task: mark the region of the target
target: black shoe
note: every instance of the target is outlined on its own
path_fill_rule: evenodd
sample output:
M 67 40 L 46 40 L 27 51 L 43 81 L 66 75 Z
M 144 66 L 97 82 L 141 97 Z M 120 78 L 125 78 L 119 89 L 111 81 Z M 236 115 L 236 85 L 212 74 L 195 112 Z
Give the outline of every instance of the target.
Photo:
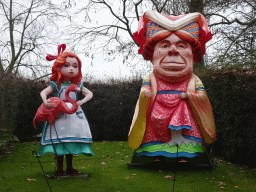
M 73 169 L 67 169 L 66 172 L 67 175 L 75 176 L 79 175 L 79 172 L 77 170 Z
M 55 174 L 56 177 L 59 177 L 64 175 L 63 171 L 57 171 Z

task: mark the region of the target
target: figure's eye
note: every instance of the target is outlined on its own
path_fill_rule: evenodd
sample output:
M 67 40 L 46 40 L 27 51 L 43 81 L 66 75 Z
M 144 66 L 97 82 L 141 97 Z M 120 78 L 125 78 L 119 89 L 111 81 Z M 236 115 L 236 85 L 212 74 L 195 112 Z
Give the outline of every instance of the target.
M 62 66 L 66 67 L 69 67 L 69 64 L 66 63 Z
M 168 48 L 168 45 L 167 44 L 163 44 L 162 47 L 163 48 Z
M 184 49 L 185 48 L 185 44 L 181 43 L 183 44 L 179 44 L 178 47 L 180 49 Z
M 77 68 L 78 68 L 78 65 L 75 65 L 72 67 Z

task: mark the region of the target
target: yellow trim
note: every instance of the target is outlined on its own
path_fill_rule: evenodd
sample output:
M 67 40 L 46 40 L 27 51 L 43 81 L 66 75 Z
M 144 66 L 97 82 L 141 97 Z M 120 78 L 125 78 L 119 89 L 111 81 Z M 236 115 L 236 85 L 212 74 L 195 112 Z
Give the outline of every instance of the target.
M 134 150 L 138 148 L 140 145 L 143 139 L 146 128 L 146 124 L 147 106 L 150 98 L 144 96 L 144 93 L 141 93 L 139 100 L 139 110 L 138 117 L 136 120 L 134 125 L 128 138 L 128 141 L 130 148 L 134 149 Z

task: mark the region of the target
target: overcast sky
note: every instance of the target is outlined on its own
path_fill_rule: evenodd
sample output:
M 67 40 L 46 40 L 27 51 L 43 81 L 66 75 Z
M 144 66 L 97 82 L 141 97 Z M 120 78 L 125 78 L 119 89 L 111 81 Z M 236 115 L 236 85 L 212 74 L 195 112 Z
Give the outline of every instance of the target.
M 128 80 L 133 78 L 137 76 L 144 76 L 151 71 L 151 64 L 144 61 L 140 55 L 136 58 L 128 61 L 134 66 L 129 67 L 127 63 L 123 63 L 123 58 L 121 54 L 113 56 L 115 59 L 108 58 L 101 53 L 97 52 L 97 44 L 101 44 L 99 41 L 94 43 L 95 50 L 90 50 L 86 49 L 87 45 L 81 45 L 74 47 L 74 50 L 82 61 L 82 72 L 84 78 L 91 78 L 95 80 L 101 80 L 106 81 L 109 79 L 117 79 Z M 100 9 L 91 17 L 92 21 L 89 23 L 84 23 L 84 14 L 82 13 L 73 17 L 74 21 L 75 21 L 74 25 L 78 25 L 80 27 L 85 24 L 87 27 L 95 25 L 112 24 L 114 18 L 108 9 Z M 85 3 L 81 1 L 77 1 L 76 6 L 68 10 L 72 15 L 80 8 L 85 6 Z M 135 21 L 133 31 L 136 31 L 138 22 Z M 126 32 L 122 38 L 131 39 Z M 87 58 L 84 53 L 88 51 L 91 54 Z M 68 51 L 70 50 L 70 46 L 67 44 L 66 50 Z M 66 20 L 64 27 L 70 25 Z M 61 2 L 59 0 L 55 0 L 57 5 Z M 93 60 L 91 55 L 94 54 Z M 57 53 L 57 47 L 56 50 Z

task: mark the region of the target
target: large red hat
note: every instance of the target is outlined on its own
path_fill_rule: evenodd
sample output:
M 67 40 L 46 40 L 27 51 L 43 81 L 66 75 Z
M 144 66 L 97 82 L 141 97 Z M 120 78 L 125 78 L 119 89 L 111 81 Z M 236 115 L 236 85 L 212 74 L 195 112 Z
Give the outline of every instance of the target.
M 202 14 L 198 13 L 193 13 L 182 15 L 176 16 L 172 16 L 161 14 L 155 11 L 146 11 L 139 20 L 138 29 L 133 35 L 133 39 L 139 44 L 139 54 L 142 54 L 144 45 L 148 41 L 152 38 L 164 32 L 169 31 L 176 32 L 176 31 L 184 33 L 189 36 L 200 41 L 201 47 L 201 51 L 202 57 L 205 53 L 205 44 L 212 38 L 212 34 L 208 28 L 208 24 L 205 18 Z

